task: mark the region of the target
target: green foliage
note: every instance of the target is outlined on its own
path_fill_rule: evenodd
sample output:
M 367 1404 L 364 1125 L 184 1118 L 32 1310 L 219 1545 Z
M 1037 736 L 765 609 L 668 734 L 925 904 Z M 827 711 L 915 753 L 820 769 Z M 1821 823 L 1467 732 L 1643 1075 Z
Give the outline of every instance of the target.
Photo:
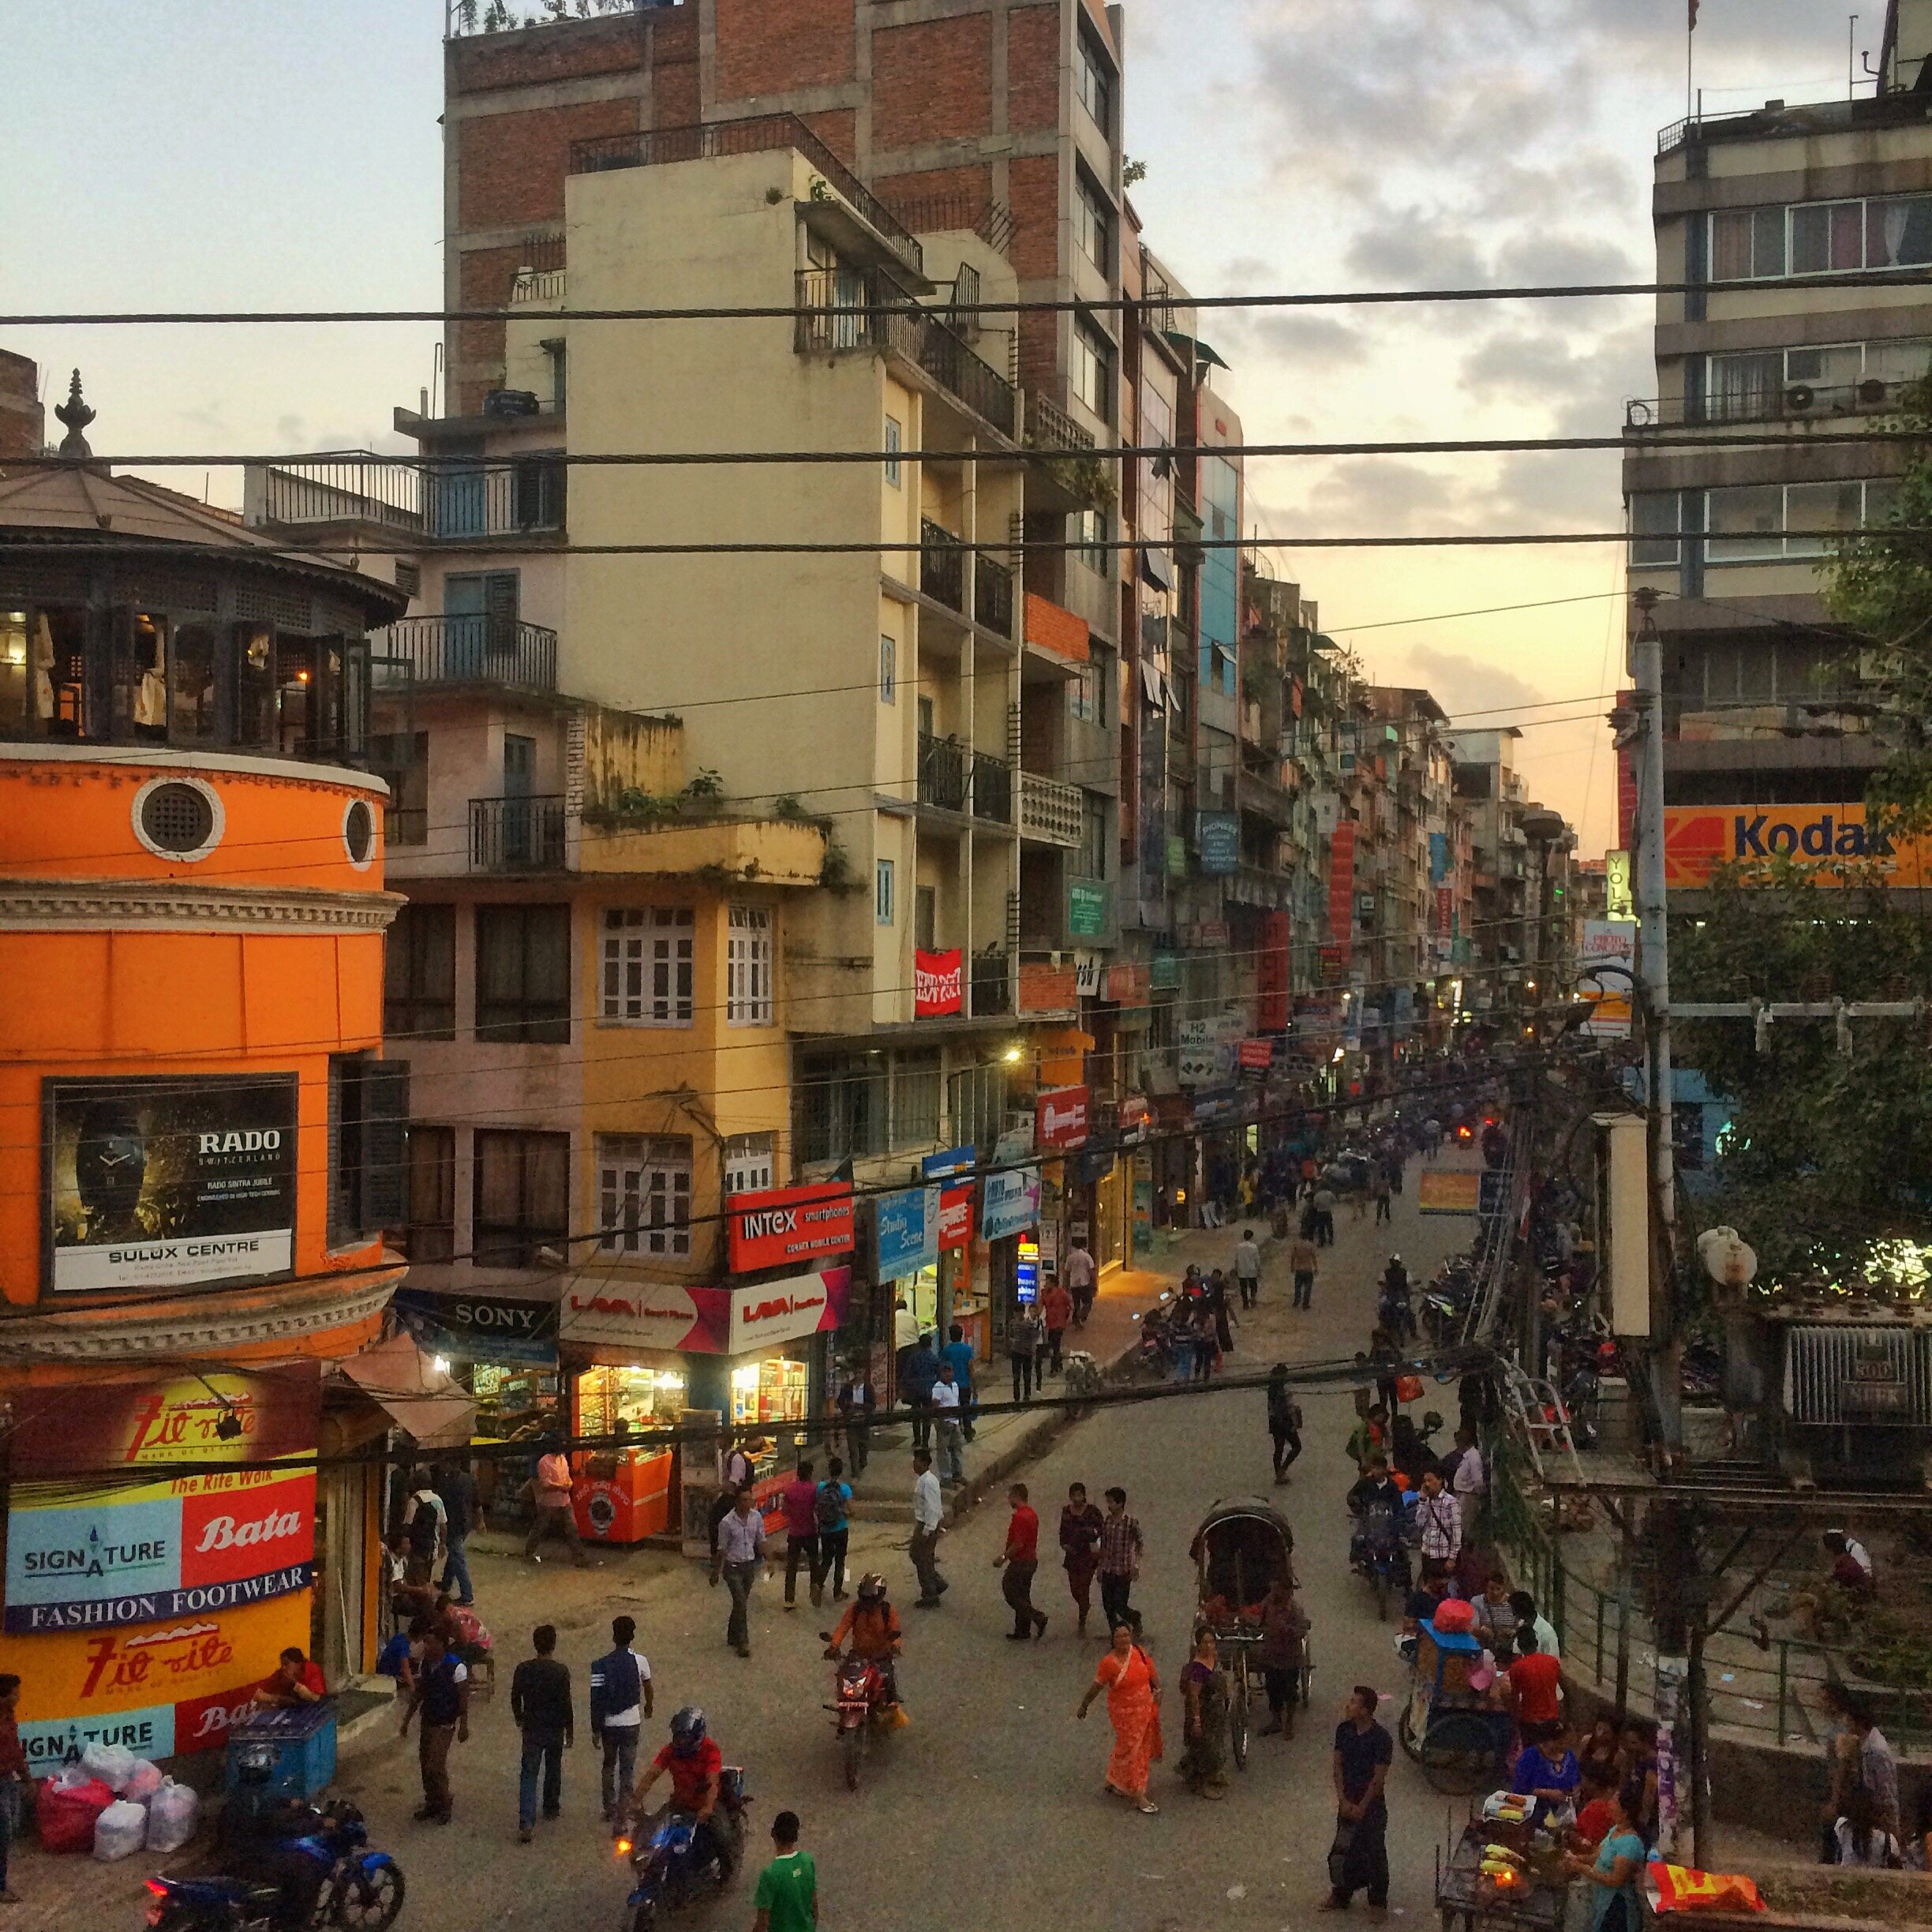
M 1147 177 L 1148 164 L 1143 160 L 1127 157 L 1123 162 L 1122 174 L 1122 188 L 1130 189 L 1136 185 Z
M 1852 1055 L 1842 1057 L 1833 1022 L 1807 1019 L 1772 1023 L 1766 1051 L 1758 1053 L 1753 1026 L 1735 1020 L 1680 1023 L 1674 1030 L 1676 1060 L 1702 1069 L 1713 1091 L 1734 1101 L 1730 1132 L 1719 1152 L 1717 1195 L 1698 1208 L 1706 1225 L 1735 1225 L 1759 1252 L 1762 1282 L 1851 1271 L 1872 1240 L 1887 1236 L 1932 1239 L 1932 1080 L 1927 1078 L 1922 1023 L 1864 1018 L 1852 1021 Z M 1770 870 L 1722 868 L 1714 878 L 1707 917 L 1672 930 L 1672 1001 L 1896 1000 L 1915 997 L 1932 972 L 1932 937 L 1919 918 L 1896 909 L 1878 880 L 1833 889 L 1813 883 L 1801 869 L 1781 860 Z
M 712 768 L 701 768 L 698 773 L 689 780 L 683 788 L 681 796 L 694 803 L 707 806 L 714 804 L 723 799 L 724 787 L 720 774 Z

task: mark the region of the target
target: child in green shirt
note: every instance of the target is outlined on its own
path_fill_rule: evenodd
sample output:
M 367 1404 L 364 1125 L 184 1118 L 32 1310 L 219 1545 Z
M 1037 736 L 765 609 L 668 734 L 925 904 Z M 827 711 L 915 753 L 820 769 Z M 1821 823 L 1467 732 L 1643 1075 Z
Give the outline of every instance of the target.
M 760 1875 L 754 1896 L 756 1932 L 816 1932 L 816 1869 L 811 1857 L 797 1849 L 801 1824 L 795 1811 L 780 1812 L 773 1822 L 772 1836 L 777 1855 Z

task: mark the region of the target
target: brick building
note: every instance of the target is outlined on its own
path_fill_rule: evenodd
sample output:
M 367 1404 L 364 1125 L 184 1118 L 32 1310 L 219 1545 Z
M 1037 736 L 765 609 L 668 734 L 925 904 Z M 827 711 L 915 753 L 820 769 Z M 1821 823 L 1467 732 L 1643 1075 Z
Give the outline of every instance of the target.
M 0 350 L 0 464 L 9 458 L 37 454 L 43 449 L 44 437 L 43 408 L 38 395 L 36 365 L 28 358 L 10 351 Z

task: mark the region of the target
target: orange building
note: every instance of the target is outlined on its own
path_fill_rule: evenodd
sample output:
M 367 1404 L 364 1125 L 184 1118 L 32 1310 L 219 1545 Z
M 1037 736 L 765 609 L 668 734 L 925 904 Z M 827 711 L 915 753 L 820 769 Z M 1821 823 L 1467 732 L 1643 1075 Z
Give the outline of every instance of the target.
M 61 464 L 0 477 L 0 1349 L 8 1510 L 0 1668 L 22 1676 L 21 1731 L 38 1762 L 92 1736 L 114 1737 L 152 1757 L 219 1743 L 231 1713 L 290 1642 L 318 1654 L 333 1683 L 369 1661 L 380 1472 L 359 1466 L 276 1469 L 275 1461 L 373 1437 L 389 1421 L 339 1368 L 376 1340 L 401 1268 L 381 1230 L 402 1223 L 407 1069 L 381 1060 L 384 933 L 399 900 L 383 889 L 383 783 L 365 774 L 369 629 L 396 616 L 405 601 L 389 587 L 322 560 L 286 556 L 226 515 L 92 462 L 77 377 Z

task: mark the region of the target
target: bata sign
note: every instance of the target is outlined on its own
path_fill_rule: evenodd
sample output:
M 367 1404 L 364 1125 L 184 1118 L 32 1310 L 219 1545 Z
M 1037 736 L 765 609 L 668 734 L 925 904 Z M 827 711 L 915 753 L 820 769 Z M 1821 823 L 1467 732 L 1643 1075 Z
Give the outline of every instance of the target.
M 850 1270 L 842 1267 L 740 1288 L 732 1291 L 728 1353 L 735 1357 L 840 1326 L 849 1294 Z
M 1865 868 L 1873 867 L 1893 887 L 1920 888 L 1932 885 L 1932 839 L 1892 837 L 1868 829 L 1861 804 L 1667 808 L 1664 814 L 1666 882 L 1668 887 L 1694 889 L 1708 886 L 1717 867 L 1729 863 L 1762 869 L 1784 859 L 1806 867 L 1814 883 L 1829 889 L 1856 882 Z
M 1036 1104 L 1036 1146 L 1041 1149 L 1066 1149 L 1083 1145 L 1088 1136 L 1089 1094 L 1085 1086 L 1056 1089 L 1039 1095 Z
M 963 1009 L 963 969 L 961 949 L 956 949 L 943 951 L 916 950 L 915 965 L 915 1015 L 919 1018 L 960 1014 Z
M 822 1256 L 850 1252 L 854 1245 L 852 1192 L 848 1183 L 836 1183 L 732 1196 L 729 1201 L 729 1265 L 734 1274 L 758 1271 Z

